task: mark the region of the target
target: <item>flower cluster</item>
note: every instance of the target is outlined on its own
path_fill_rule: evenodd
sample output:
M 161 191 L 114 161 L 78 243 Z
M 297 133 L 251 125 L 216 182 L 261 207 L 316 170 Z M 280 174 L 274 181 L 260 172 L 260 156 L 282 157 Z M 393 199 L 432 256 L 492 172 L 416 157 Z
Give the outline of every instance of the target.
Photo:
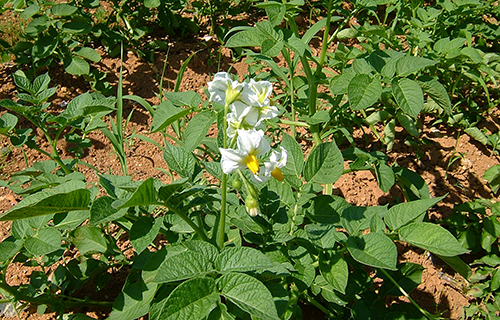
M 226 72 L 218 72 L 212 81 L 208 83 L 208 90 L 210 94 L 210 100 L 225 106 L 227 113 L 226 119 L 227 123 L 227 136 L 231 141 L 227 148 L 220 148 L 222 169 L 225 175 L 239 169 L 248 168 L 252 173 L 252 179 L 256 182 L 265 182 L 272 176 L 281 181 L 285 178 L 279 169 L 286 165 L 287 153 L 284 148 L 272 149 L 262 130 L 264 120 L 273 118 L 279 115 L 278 109 L 273 106 L 269 97 L 272 92 L 272 84 L 267 81 L 257 81 L 243 82 L 233 81 Z

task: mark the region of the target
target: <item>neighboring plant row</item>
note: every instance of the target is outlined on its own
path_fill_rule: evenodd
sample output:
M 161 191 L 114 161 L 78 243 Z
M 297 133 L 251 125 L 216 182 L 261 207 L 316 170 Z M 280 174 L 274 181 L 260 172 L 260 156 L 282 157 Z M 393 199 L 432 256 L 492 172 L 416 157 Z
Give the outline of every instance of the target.
M 229 30 L 224 44 L 249 60 L 249 73 L 242 82 L 226 72 L 216 73 L 205 92 L 207 100 L 194 91 L 159 92 L 160 104 L 152 105 L 139 96 L 123 95 L 121 74 L 115 98 L 87 92 L 75 98 L 58 115 L 47 111 L 55 91 L 47 74 L 35 76 L 19 71 L 12 74 L 19 91 L 15 98 L 0 101 L 0 106 L 9 111 L 0 117 L 0 134 L 7 136 L 15 147 L 36 149 L 50 160 L 33 164 L 0 183 L 24 199 L 0 217 L 0 221 L 12 221 L 10 236 L 0 243 L 1 293 L 4 301 L 36 304 L 42 313 L 47 307 L 62 314 L 77 306 L 100 306 L 112 309 L 109 319 L 135 319 L 149 313 L 149 319 L 302 319 L 301 303 L 317 307 L 328 317 L 343 319 L 421 319 L 438 317 L 421 308 L 408 294 L 420 284 L 423 267 L 412 263 L 398 263 L 397 241 L 425 250 L 471 282 L 467 292 L 478 298 L 466 311 L 467 316 L 494 317 L 500 281 L 498 251 L 500 228 L 498 204 L 487 199 L 455 206 L 454 213 L 440 224 L 430 221 L 427 211 L 446 197 L 433 198 L 421 175 L 386 159 L 396 139 L 396 126 L 401 126 L 419 144 L 422 114 L 431 112 L 436 122 L 452 125 L 460 124 L 469 135 L 482 114 L 490 109 L 494 93 L 489 84 L 497 79 L 495 43 L 484 30 L 484 44 L 477 36 L 478 30 L 463 27 L 464 37 L 455 28 L 463 21 L 477 21 L 477 13 L 494 14 L 486 1 L 441 1 L 433 8 L 414 1 L 353 1 L 347 9 L 342 1 L 308 3 L 296 0 L 288 2 L 267 1 L 254 4 L 265 11 L 268 19 Z M 383 206 L 356 206 L 333 194 L 333 184 L 347 172 L 362 170 L 372 171 L 382 192 L 399 191 L 405 198 Z M 128 172 L 126 143 L 131 137 L 153 143 L 161 150 L 172 182 L 168 184 L 153 178 L 134 182 Z M 103 172 L 80 160 L 84 149 L 90 147 L 89 133 L 99 129 L 109 140 L 122 166 L 122 174 Z M 132 100 L 145 108 L 152 118 L 150 133 L 161 132 L 162 143 L 143 135 L 125 136 L 124 100 Z M 77 297 L 78 290 L 92 282 L 98 292 L 112 279 L 111 269 L 129 273 L 123 289 L 112 303 Z M 28 284 L 16 286 L 7 284 L 7 269 L 13 263 L 42 268 L 32 273 Z M 354 142 L 354 125 L 371 128 L 381 149 L 373 151 Z M 305 7 L 317 21 L 302 31 L 295 21 Z M 56 145 L 63 139 L 72 144 L 74 157 L 63 160 Z M 485 176 L 494 192 L 498 192 L 500 170 L 494 166 Z M 476 273 L 459 257 L 469 252 L 478 255 Z M 93 169 L 100 180 L 90 184 L 79 170 L 82 165 Z M 305 157 L 297 138 L 298 126 L 312 146 Z M 411 302 L 386 305 L 387 296 L 404 296 Z M 346 39 L 358 41 L 357 47 L 338 43 L 333 53 L 329 50 L 335 41 Z M 42 132 L 17 125 L 20 115 Z M 127 233 L 131 246 L 120 249 L 118 240 Z M 319 38 L 321 50 L 316 55 L 309 44 Z M 424 44 L 408 36 L 401 40 L 402 33 L 428 39 Z M 160 7 L 161 1 L 146 1 L 148 7 Z M 217 136 L 207 135 L 212 126 L 218 127 Z M 275 63 L 275 57 L 284 58 L 284 67 Z M 168 246 L 157 243 L 159 238 L 167 239 Z M 58 9 L 80 8 L 69 4 Z M 133 248 L 133 257 L 124 253 Z M 382 15 L 376 4 L 386 9 Z

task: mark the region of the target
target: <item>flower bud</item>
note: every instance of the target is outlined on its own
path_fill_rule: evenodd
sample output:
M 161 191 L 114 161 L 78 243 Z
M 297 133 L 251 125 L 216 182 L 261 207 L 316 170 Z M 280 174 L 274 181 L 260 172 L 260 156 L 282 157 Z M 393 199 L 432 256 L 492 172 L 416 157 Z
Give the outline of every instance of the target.
M 233 189 L 238 190 L 240 190 L 242 186 L 242 182 L 239 178 L 235 178 L 232 183 L 232 185 Z
M 260 214 L 260 212 L 258 200 L 251 196 L 248 196 L 245 200 L 245 204 L 247 213 L 252 217 L 254 217 Z

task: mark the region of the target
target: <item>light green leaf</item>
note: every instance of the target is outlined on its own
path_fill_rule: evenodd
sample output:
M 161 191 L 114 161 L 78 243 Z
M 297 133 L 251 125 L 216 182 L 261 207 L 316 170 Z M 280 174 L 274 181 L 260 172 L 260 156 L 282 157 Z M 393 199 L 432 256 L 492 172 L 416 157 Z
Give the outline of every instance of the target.
M 474 126 L 475 127 L 470 127 L 463 130 L 467 133 L 467 134 L 476 140 L 480 142 L 484 145 L 488 145 L 488 139 L 486 135 L 478 128 Z
M 60 233 L 56 228 L 50 227 L 41 228 L 41 229 L 31 237 L 25 239 L 24 246 L 28 252 L 36 256 L 46 255 L 57 250 L 61 248 L 62 237 Z
M 93 62 L 99 62 L 101 59 L 101 57 L 97 51 L 89 47 L 80 47 L 82 48 L 78 48 L 73 51 L 74 54 L 77 55 L 82 58 L 89 60 Z
M 76 12 L 78 9 L 77 7 L 64 3 L 60 3 L 62 4 L 57 4 L 53 6 L 50 10 L 54 16 L 69 16 Z
M 160 7 L 161 1 L 159 0 L 145 0 L 144 2 L 144 6 L 147 8 L 157 8 L 159 5 Z
M 496 194 L 500 188 L 500 165 L 494 165 L 485 171 L 483 178 L 488 181 L 490 187 L 492 191 Z
M 210 127 L 216 119 L 216 115 L 210 111 L 202 111 L 194 116 L 188 123 L 184 133 L 184 146 L 187 152 L 191 152 L 197 148 L 205 137 Z
M 225 47 L 259 47 L 263 41 L 267 39 L 266 35 L 260 31 L 256 28 L 250 27 L 246 27 L 241 31 L 239 31 L 231 36 L 225 43 Z M 236 29 L 237 28 L 232 28 L 231 32 Z
M 150 315 L 150 320 L 201 320 L 208 316 L 211 310 L 215 308 L 220 300 L 219 294 L 216 287 L 215 280 L 207 277 L 191 279 L 182 283 L 173 290 L 169 296 L 153 306 Z
M 371 221 L 374 216 L 383 216 L 387 211 L 387 206 L 373 206 L 369 207 L 359 206 L 349 206 L 342 211 L 341 216 L 341 221 L 342 225 L 348 233 L 350 235 L 354 235 L 361 231 L 368 229 Z
M 346 261 L 343 255 L 339 253 L 335 253 L 326 261 L 320 258 L 320 262 L 319 269 L 321 274 L 330 285 L 336 290 L 345 295 L 345 290 L 347 286 L 349 273 L 348 266 Z
M 72 211 L 87 210 L 90 203 L 90 192 L 82 181 L 69 181 L 53 188 L 38 192 L 27 197 L 20 202 L 13 208 L 0 217 L 0 221 L 5 221 L 29 218 L 38 216 L 58 213 Z
M 62 28 L 63 32 L 71 34 L 85 34 L 90 32 L 92 28 L 92 27 L 89 23 L 81 21 L 72 20 L 72 21 L 65 23 Z
M 193 112 L 191 109 L 187 109 L 176 107 L 169 101 L 164 101 L 158 105 L 153 117 L 153 121 L 151 127 L 151 131 L 152 133 L 163 130 L 175 121 Z
M 194 108 L 199 106 L 201 102 L 201 97 L 197 92 L 193 91 L 176 92 L 172 92 L 168 91 L 170 92 L 164 92 L 164 95 L 173 105 L 178 106 L 185 106 L 189 107 Z
M 343 174 L 343 158 L 341 153 L 337 146 L 334 142 L 325 142 L 327 143 L 322 143 L 312 150 L 307 159 L 304 167 L 303 174 L 306 181 L 311 182 L 315 182 L 321 184 L 334 183 Z
M 13 129 L 16 125 L 18 121 L 18 119 L 15 115 L 8 113 L 4 113 L 4 114 L 0 116 L 0 134 L 5 135 Z
M 256 249 L 248 247 L 226 247 L 220 254 L 215 261 L 215 267 L 220 273 L 237 271 L 240 272 L 245 272 L 271 268 L 275 265 L 266 255 Z
M 416 81 L 405 78 L 400 79 L 396 78 L 392 81 L 391 86 L 392 92 L 400 108 L 406 113 L 415 119 L 423 108 L 423 94 L 422 90 L 419 85 Z
M 10 236 L 2 241 L 0 244 L 0 262 L 4 262 L 9 260 L 15 256 L 21 249 L 23 245 L 23 241 L 19 239 L 17 239 L 13 236 Z
M 264 284 L 253 277 L 243 273 L 230 273 L 224 275 L 218 279 L 217 284 L 222 295 L 241 309 L 251 315 L 253 319 L 271 320 L 275 320 L 279 319 L 275 305 L 271 294 Z
M 73 242 L 79 251 L 81 255 L 84 255 L 98 253 L 102 253 L 106 252 L 107 248 L 106 241 L 102 232 L 100 228 L 97 227 L 81 226 L 75 230 L 72 237 L 73 238 Z
M 390 229 L 394 231 L 399 229 L 404 226 L 418 219 L 418 220 L 422 221 L 426 212 L 429 209 L 443 199 L 446 196 L 442 196 L 437 198 L 425 199 L 402 203 L 392 206 L 388 211 L 384 218 L 385 222 Z
M 347 89 L 347 93 L 349 101 L 349 105 L 352 110 L 362 110 L 374 104 L 380 98 L 382 91 L 381 81 L 377 78 L 373 78 L 366 74 L 360 74 L 351 79 Z
M 437 62 L 432 60 L 416 56 L 410 56 L 406 55 L 406 56 L 399 58 L 396 63 L 396 74 L 400 77 L 405 77 L 409 75 L 417 72 L 425 68 L 436 64 Z
M 427 222 L 415 222 L 404 227 L 399 230 L 399 236 L 401 240 L 418 247 L 444 257 L 451 257 L 463 254 L 468 252 L 449 231 L 440 226 L 439 225 Z
M 64 60 L 64 67 L 66 71 L 70 74 L 78 76 L 83 75 L 89 74 L 90 70 L 90 68 L 89 64 L 85 60 L 81 58 L 76 56 L 71 56 L 73 57 L 69 57 Z
M 392 270 L 396 270 L 397 256 L 397 249 L 393 241 L 383 233 L 372 232 L 372 233 L 365 234 L 358 237 L 350 236 L 347 241 L 347 248 L 353 259 L 360 263 L 377 268 L 382 268 Z

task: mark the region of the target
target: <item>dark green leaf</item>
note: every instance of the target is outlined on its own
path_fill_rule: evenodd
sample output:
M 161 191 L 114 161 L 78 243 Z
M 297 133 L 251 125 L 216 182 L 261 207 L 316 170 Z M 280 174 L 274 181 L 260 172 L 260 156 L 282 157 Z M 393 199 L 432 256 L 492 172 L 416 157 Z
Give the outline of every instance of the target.
M 314 182 L 322 184 L 334 183 L 343 174 L 343 158 L 340 151 L 334 142 L 325 142 L 327 143 L 322 143 L 312 150 L 307 159 L 304 167 L 303 174 L 306 181 L 310 182 Z
M 423 108 L 423 94 L 422 90 L 419 85 L 416 81 L 405 78 L 400 79 L 396 78 L 392 81 L 391 86 L 392 92 L 400 108 L 406 113 L 415 119 Z
M 442 196 L 437 198 L 425 199 L 402 203 L 392 206 L 388 211 L 384 218 L 385 222 L 390 229 L 394 231 L 399 229 L 404 226 L 416 220 L 422 221 L 426 212 L 429 209 L 443 199 L 446 196 Z
M 380 80 L 372 77 L 366 74 L 359 74 L 352 79 L 349 84 L 347 89 L 347 93 L 349 101 L 349 105 L 352 110 L 362 110 L 374 104 L 380 97 L 382 92 L 382 88 Z
M 348 237 L 347 244 L 347 248 L 353 259 L 360 263 L 377 268 L 382 268 L 392 270 L 396 270 L 397 256 L 397 250 L 396 246 L 392 240 L 383 233 L 370 232 L 372 233 L 365 234 L 358 237 L 352 236 Z

